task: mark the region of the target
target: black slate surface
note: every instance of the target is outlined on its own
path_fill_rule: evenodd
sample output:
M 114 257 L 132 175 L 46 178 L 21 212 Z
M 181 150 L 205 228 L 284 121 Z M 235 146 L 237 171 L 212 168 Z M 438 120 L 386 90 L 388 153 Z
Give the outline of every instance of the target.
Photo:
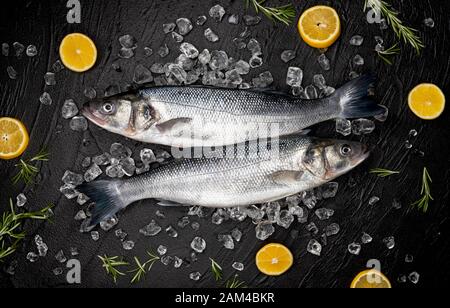
M 316 61 L 320 52 L 306 46 L 299 38 L 295 28 L 271 23 L 265 19 L 250 32 L 263 45 L 264 67 L 251 72 L 249 77 L 269 69 L 274 76 L 276 89 L 288 91 L 284 81 L 288 65 L 280 61 L 280 53 L 286 49 L 295 49 L 298 57 L 289 64 L 303 68 L 305 75 L 305 84 L 309 84 L 314 74 L 323 73 L 330 86 L 339 86 L 348 80 L 351 59 L 359 52 L 367 62 L 357 72 L 372 71 L 380 79 L 375 93 L 379 102 L 391 108 L 388 122 L 378 124 L 374 134 L 360 138 L 354 135 L 349 139 L 362 140 L 376 147 L 368 162 L 338 180 L 341 189 L 335 199 L 320 202 L 319 207 L 335 208 L 336 214 L 328 223 L 338 222 L 343 230 L 326 245 L 320 258 L 305 252 L 310 236 L 301 224 L 294 223 L 289 231 L 279 228 L 270 241 L 285 243 L 295 255 L 295 265 L 286 275 L 264 279 L 253 263 L 255 253 L 265 244 L 255 239 L 254 227 L 248 219 L 243 223 L 227 222 L 219 226 L 212 225 L 209 219 L 190 219 L 201 224 L 200 231 L 180 230 L 178 239 L 169 238 L 164 232 L 153 238 L 144 238 L 138 234 L 138 229 L 154 219 L 157 208 L 152 200 L 140 202 L 128 208 L 120 217 L 119 225 L 137 245 L 131 252 L 124 251 L 113 232 L 100 232 L 100 242 L 92 241 L 89 234 L 78 233 L 79 223 L 72 218 L 80 208 L 74 201 L 67 200 L 58 192 L 64 170 L 82 171 L 80 166 L 82 158 L 106 151 L 113 142 L 123 142 L 138 154 L 143 145 L 104 131 L 93 125 L 84 134 L 70 131 L 68 121 L 61 118 L 60 111 L 64 99 L 73 98 L 80 105 L 84 102 L 83 89 L 94 86 L 100 94 L 112 83 L 123 88 L 132 81 L 133 68 L 139 63 L 149 66 L 160 59 L 156 54 L 147 59 L 143 55 L 143 46 L 150 46 L 156 51 L 161 44 L 167 43 L 172 53 L 164 62 L 174 59 L 178 55 L 177 48 L 171 37 L 163 33 L 162 24 L 184 16 L 193 20 L 200 15 L 206 15 L 213 4 L 221 3 L 228 13 L 242 14 L 246 11 L 242 0 L 140 1 L 82 1 L 82 24 L 70 26 L 66 21 L 66 1 L 19 1 L 2 4 L 0 16 L 0 40 L 11 44 L 15 41 L 38 46 L 39 55 L 34 58 L 0 57 L 0 115 L 21 118 L 30 130 L 31 143 L 24 157 L 29 157 L 43 147 L 47 147 L 52 155 L 51 161 L 44 164 L 37 185 L 25 189 L 30 210 L 41 208 L 51 201 L 56 205 L 53 223 L 28 222 L 25 227 L 28 236 L 19 250 L 11 259 L 17 259 L 19 263 L 15 276 L 11 277 L 0 270 L 0 286 L 31 287 L 67 287 L 64 275 L 57 277 L 50 271 L 59 265 L 53 255 L 62 248 L 68 256 L 70 247 L 77 247 L 81 252 L 78 257 L 82 265 L 82 287 L 111 287 L 115 285 L 102 269 L 97 255 L 121 255 L 131 262 L 133 256 L 145 257 L 145 251 L 164 243 L 172 256 L 188 257 L 190 240 L 198 235 L 207 239 L 207 250 L 199 256 L 199 261 L 181 269 L 156 264 L 148 276 L 136 287 L 213 287 L 218 286 L 209 272 L 209 257 L 213 258 L 223 266 L 226 279 L 235 275 L 230 265 L 236 260 L 247 265 L 239 277 L 252 287 L 347 287 L 355 274 L 364 268 L 367 261 L 374 258 L 380 260 L 383 271 L 397 287 L 414 287 L 411 283 L 400 284 L 395 281 L 399 275 L 417 271 L 422 275 L 418 287 L 435 287 L 449 284 L 448 193 L 450 187 L 448 110 L 436 121 L 424 122 L 412 115 L 406 104 L 407 92 L 420 82 L 434 82 L 448 94 L 450 62 L 449 58 L 450 40 L 449 1 L 443 0 L 390 1 L 402 12 L 401 16 L 418 29 L 427 46 L 419 57 L 406 45 L 391 67 L 386 65 L 374 55 L 375 35 L 382 35 L 388 46 L 395 42 L 390 30 L 380 31 L 377 25 L 368 25 L 362 10 L 364 1 L 293 1 L 298 13 L 313 5 L 324 4 L 335 6 L 342 19 L 343 29 L 341 39 L 325 53 L 332 60 L 332 71 L 323 72 Z M 93 70 L 83 74 L 76 74 L 66 70 L 57 74 L 57 86 L 45 87 L 43 76 L 57 59 L 59 43 L 66 33 L 84 32 L 94 39 L 99 51 L 99 59 Z M 185 39 L 200 48 L 221 49 L 236 58 L 249 59 L 249 51 L 237 51 L 231 42 L 243 29 L 244 25 L 229 25 L 225 20 L 220 25 L 209 19 L 204 27 L 196 27 Z M 407 211 L 408 205 L 419 197 L 421 171 L 424 166 L 428 167 L 433 179 L 432 191 L 435 198 L 427 214 Z M 0 212 L 6 209 L 8 199 L 16 197 L 25 187 L 12 185 L 10 179 L 15 174 L 14 161 L 0 161 Z M 118 59 L 118 36 L 129 33 L 138 39 L 137 55 L 129 60 Z M 229 232 L 236 226 L 244 232 L 243 241 L 232 251 L 222 248 L 216 239 L 218 234 Z M 48 256 L 31 265 L 25 258 L 27 252 L 36 250 L 32 239 L 39 233 L 50 248 Z M 364 246 L 359 257 L 347 253 L 347 244 L 359 239 L 363 231 L 375 237 L 373 243 Z M 401 170 L 401 175 L 381 180 L 368 174 L 369 168 L 381 166 Z M 157 221 L 163 226 L 176 225 L 178 219 L 186 214 L 186 208 L 163 209 L 167 218 Z M 313 127 L 313 135 L 337 137 L 332 121 Z M 202 33 L 210 26 L 222 39 L 214 44 L 206 42 Z M 44 90 L 52 95 L 54 102 L 51 106 L 42 106 L 37 99 Z M 348 46 L 349 39 L 356 34 L 364 35 L 365 41 L 362 47 Z M 413 149 L 405 149 L 404 144 L 411 129 L 417 129 L 419 135 L 412 139 Z M 387 250 L 381 239 L 393 235 L 396 240 L 395 249 Z M 20 73 L 17 80 L 9 80 L 5 68 L 10 64 Z M 198 271 L 204 275 L 198 283 L 189 280 L 188 273 Z M 437 25 L 432 29 L 424 26 L 422 20 L 431 16 Z M 395 197 L 403 204 L 402 210 L 394 210 L 391 204 Z M 379 196 L 382 200 L 372 207 L 367 201 L 373 196 Z M 405 254 L 413 254 L 414 261 L 411 265 L 404 262 Z M 121 278 L 116 286 L 129 287 L 128 278 Z M 120 63 L 123 73 L 114 72 L 111 63 Z M 301 234 L 296 240 L 290 237 L 290 231 L 296 229 Z M 414 155 L 414 149 L 425 151 L 425 157 Z M 350 180 L 357 182 L 355 188 L 348 185 Z M 274 5 L 283 1 L 269 1 Z

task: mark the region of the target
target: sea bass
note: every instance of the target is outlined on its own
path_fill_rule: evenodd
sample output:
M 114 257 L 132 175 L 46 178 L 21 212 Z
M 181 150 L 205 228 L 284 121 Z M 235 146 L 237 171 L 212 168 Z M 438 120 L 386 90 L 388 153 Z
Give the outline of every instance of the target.
M 337 118 L 355 118 L 375 116 L 383 113 L 385 110 L 368 97 L 368 90 L 374 79 L 367 75 L 351 81 L 337 90 L 332 96 L 316 100 L 303 100 L 290 96 L 266 91 L 205 88 L 207 87 L 157 87 L 144 89 L 133 93 L 122 94 L 102 99 L 95 100 L 85 105 L 81 113 L 92 122 L 109 131 L 138 141 L 182 148 L 199 147 L 212 147 L 240 143 L 255 139 L 283 136 L 298 133 L 306 128 L 318 123 Z
M 121 180 L 101 180 L 81 185 L 77 189 L 88 196 L 96 205 L 92 211 L 91 225 L 95 225 L 135 202 L 144 199 L 154 199 L 161 200 L 160 205 L 196 205 L 216 208 L 239 207 L 275 201 L 321 185 L 336 178 L 352 169 L 361 163 L 368 157 L 369 153 L 365 145 L 354 142 L 311 138 L 307 136 L 287 136 L 279 139 L 277 144 L 268 143 L 264 146 L 252 143 L 246 144 L 244 154 L 211 158 L 185 159 L 177 160 L 137 177 Z

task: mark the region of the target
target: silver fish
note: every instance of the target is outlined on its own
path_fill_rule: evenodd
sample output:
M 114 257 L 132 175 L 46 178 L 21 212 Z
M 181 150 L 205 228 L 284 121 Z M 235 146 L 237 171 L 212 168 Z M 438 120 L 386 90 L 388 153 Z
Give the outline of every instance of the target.
M 346 141 L 317 139 L 306 136 L 289 136 L 280 138 L 278 144 L 267 143 L 265 146 L 255 143 L 246 144 L 244 155 L 233 155 L 216 158 L 183 159 L 174 161 L 150 172 L 130 179 L 106 181 L 102 180 L 81 185 L 77 189 L 88 196 L 96 205 L 93 211 L 91 225 L 95 225 L 136 201 L 147 199 L 163 200 L 160 205 L 197 205 L 207 207 L 239 207 L 274 201 L 321 185 L 336 178 L 352 169 L 364 161 L 369 155 L 367 147 L 359 143 Z
M 240 143 L 261 138 L 269 138 L 299 133 L 306 128 L 318 123 L 337 118 L 356 118 L 380 115 L 384 110 L 367 96 L 368 90 L 374 79 L 367 75 L 351 81 L 337 90 L 331 97 L 315 100 L 302 100 L 291 96 L 261 91 L 247 91 L 232 89 L 219 89 L 200 87 L 156 87 L 93 101 L 85 105 L 82 112 L 90 121 L 109 131 L 138 141 L 183 148 L 196 147 L 213 147 Z

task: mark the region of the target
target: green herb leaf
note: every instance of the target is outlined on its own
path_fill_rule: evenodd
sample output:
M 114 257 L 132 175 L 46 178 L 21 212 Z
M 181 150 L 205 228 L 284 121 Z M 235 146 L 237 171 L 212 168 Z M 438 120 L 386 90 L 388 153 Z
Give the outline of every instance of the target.
M 394 171 L 386 169 L 378 168 L 374 168 L 376 169 L 371 169 L 370 172 L 372 174 L 376 174 L 377 176 L 382 178 L 387 177 L 401 173 L 398 171 Z
M 432 183 L 432 180 L 430 175 L 426 167 L 424 167 L 422 178 L 422 184 L 421 195 L 422 197 L 411 205 L 412 208 L 418 208 L 416 209 L 423 211 L 425 214 L 428 210 L 429 206 L 429 202 L 434 200 L 431 194 L 430 183 Z
M 102 257 L 103 256 L 98 256 L 102 262 L 103 263 L 102 267 L 106 269 L 105 270 L 107 274 L 112 276 L 114 283 L 117 283 L 117 279 L 119 276 L 123 276 L 126 274 L 122 272 L 117 268 L 124 266 L 128 266 L 130 264 L 126 262 L 121 258 L 117 256 L 111 257 L 105 255 Z
M 216 281 L 218 281 L 222 279 L 223 275 L 222 267 L 215 261 L 211 258 L 210 257 L 211 265 L 211 270 L 213 274 Z
M 231 288 L 229 289 L 238 288 L 247 288 L 247 287 L 243 281 L 239 281 L 237 273 L 234 277 L 226 282 L 226 288 Z
M 391 47 L 383 51 L 376 51 L 378 55 L 386 64 L 391 65 L 392 65 L 392 60 L 389 58 L 399 53 L 400 52 L 400 48 L 398 48 L 398 44 L 396 44 Z
M 265 0 L 246 0 L 247 8 L 251 3 L 255 9 L 256 13 L 262 12 L 265 16 L 271 20 L 282 22 L 286 25 L 291 25 L 296 15 L 296 11 L 293 5 L 291 4 L 286 5 L 277 7 L 268 7 L 264 6 Z
M 138 258 L 134 257 L 135 262 L 137 267 L 129 272 L 130 273 L 135 273 L 131 281 L 131 283 L 136 283 L 140 281 L 145 275 L 149 271 L 150 271 L 156 261 L 160 259 L 160 257 L 155 255 L 154 253 L 147 251 L 147 254 L 150 258 L 145 263 L 141 264 Z
M 12 179 L 13 184 L 18 184 L 21 180 L 27 185 L 31 184 L 37 174 L 38 174 L 39 170 L 33 163 L 48 161 L 49 159 L 49 153 L 42 149 L 36 156 L 28 160 L 20 160 L 19 164 L 14 165 L 20 170 Z

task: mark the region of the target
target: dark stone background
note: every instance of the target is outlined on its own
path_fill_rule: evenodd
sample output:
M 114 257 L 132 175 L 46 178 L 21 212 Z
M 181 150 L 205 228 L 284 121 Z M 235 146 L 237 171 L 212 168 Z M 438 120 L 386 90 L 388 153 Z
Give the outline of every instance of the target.
M 108 150 L 111 143 L 122 142 L 138 151 L 143 145 L 109 133 L 91 124 L 87 133 L 73 133 L 59 114 L 63 101 L 71 97 L 80 105 L 84 102 L 83 89 L 94 86 L 100 94 L 110 84 L 124 85 L 131 83 L 133 69 L 138 62 L 149 66 L 160 59 L 156 54 L 149 58 L 143 57 L 143 46 L 150 46 L 156 51 L 161 44 L 167 43 L 172 53 L 163 62 L 175 59 L 177 47 L 171 37 L 163 34 L 162 24 L 184 16 L 193 20 L 200 15 L 206 15 L 213 4 L 221 3 L 228 13 L 244 14 L 244 0 L 136 1 L 92 1 L 82 0 L 82 22 L 79 26 L 66 24 L 66 1 L 17 1 L 2 4 L 0 16 L 0 40 L 11 44 L 15 41 L 38 45 L 39 55 L 34 58 L 0 57 L 0 115 L 21 118 L 30 130 L 31 143 L 24 157 L 30 157 L 46 146 L 52 155 L 51 161 L 44 164 L 38 184 L 24 191 L 30 200 L 27 206 L 30 210 L 41 208 L 49 202 L 56 204 L 53 223 L 27 222 L 25 229 L 29 235 L 15 256 L 20 264 L 13 278 L 0 271 L 0 286 L 33 287 L 66 287 L 64 276 L 55 277 L 51 270 L 59 265 L 53 255 L 62 248 L 68 256 L 71 245 L 79 248 L 82 267 L 82 287 L 111 287 L 115 285 L 104 272 L 96 255 L 121 255 L 131 262 L 134 255 L 144 259 L 146 250 L 165 243 L 170 254 L 185 257 L 189 254 L 189 243 L 196 234 L 206 238 L 208 246 L 197 262 L 181 269 L 156 264 L 150 274 L 137 287 L 218 287 L 209 271 L 209 256 L 215 259 L 224 267 L 225 279 L 235 275 L 230 265 L 235 261 L 242 261 L 247 267 L 239 276 L 251 287 L 347 287 L 355 275 L 364 268 L 368 259 L 380 259 L 383 271 L 397 287 L 413 287 L 411 283 L 401 284 L 396 282 L 398 276 L 416 270 L 422 275 L 418 287 L 435 287 L 449 284 L 448 200 L 450 187 L 448 111 L 437 120 L 429 122 L 419 120 L 409 111 L 406 101 L 409 90 L 421 81 L 437 83 L 448 95 L 450 63 L 449 58 L 450 38 L 449 4 L 447 0 L 391 1 L 408 23 L 419 29 L 427 47 L 419 57 L 406 45 L 393 65 L 387 67 L 373 52 L 375 35 L 382 35 L 388 47 L 395 42 L 390 30 L 382 31 L 375 25 L 368 25 L 363 14 L 363 0 L 327 1 L 293 1 L 298 13 L 315 4 L 328 4 L 336 8 L 342 18 L 343 30 L 341 38 L 326 54 L 332 61 L 332 70 L 323 73 L 316 61 L 318 51 L 308 47 L 300 40 L 295 28 L 271 23 L 265 19 L 250 31 L 263 45 L 265 65 L 260 69 L 252 71 L 251 76 L 268 69 L 274 74 L 276 88 L 287 92 L 285 77 L 288 66 L 279 59 L 282 50 L 296 48 L 298 55 L 290 64 L 302 67 L 305 73 L 305 84 L 309 84 L 314 74 L 322 72 L 330 85 L 337 86 L 348 80 L 351 60 L 358 52 L 367 62 L 360 71 L 372 71 L 380 78 L 376 93 L 378 100 L 391 109 L 388 122 L 378 124 L 374 134 L 362 138 L 350 137 L 376 146 L 374 153 L 365 164 L 338 180 L 341 185 L 337 198 L 318 204 L 337 210 L 333 220 L 342 226 L 341 234 L 329 240 L 320 258 L 306 252 L 306 245 L 311 237 L 301 224 L 294 223 L 291 228 L 301 231 L 298 239 L 291 239 L 289 231 L 279 228 L 270 240 L 286 244 L 295 254 L 295 265 L 288 273 L 278 278 L 263 279 L 254 265 L 254 256 L 263 243 L 255 239 L 254 227 L 249 220 L 242 223 L 227 222 L 220 226 L 211 225 L 210 219 L 198 219 L 202 227 L 197 233 L 190 229 L 180 230 L 180 237 L 174 240 L 163 233 L 154 238 L 139 237 L 138 230 L 152 219 L 156 219 L 154 201 L 143 201 L 130 207 L 121 215 L 119 227 L 125 230 L 136 243 L 135 250 L 125 252 L 112 232 L 100 231 L 101 241 L 93 242 L 88 234 L 78 233 L 79 223 L 72 218 L 80 208 L 74 201 L 67 201 L 58 191 L 64 170 L 82 171 L 80 165 L 82 159 Z M 58 47 L 62 38 L 70 32 L 84 32 L 94 39 L 100 54 L 95 68 L 82 75 L 65 70 L 57 75 L 57 86 L 45 87 L 43 76 L 58 58 Z M 205 26 L 196 28 L 184 39 L 200 48 L 223 49 L 233 57 L 249 59 L 249 51 L 236 51 L 231 40 L 243 30 L 243 25 L 230 25 L 225 21 L 218 25 L 209 19 Z M 409 204 L 417 199 L 420 191 L 421 172 L 424 165 L 429 168 L 433 180 L 432 191 L 435 198 L 427 214 L 407 211 Z M 0 161 L 0 212 L 5 209 L 9 198 L 13 198 L 25 188 L 20 185 L 14 187 L 9 179 L 15 174 L 14 161 Z M 118 36 L 131 33 L 140 41 L 137 55 L 129 60 L 118 59 Z M 232 252 L 223 248 L 216 240 L 217 234 L 229 232 L 236 226 L 245 232 L 243 240 Z M 26 252 L 35 251 L 33 234 L 40 234 L 50 248 L 48 256 L 32 265 L 25 260 Z M 359 239 L 363 230 L 374 236 L 374 242 L 363 247 L 360 256 L 349 255 L 347 244 Z M 163 226 L 176 225 L 178 219 L 186 214 L 187 208 L 163 209 L 167 218 L 158 222 Z M 401 175 L 381 180 L 367 173 L 372 167 L 385 167 L 401 170 Z M 403 146 L 412 128 L 419 130 L 419 136 L 412 140 L 414 148 L 426 152 L 422 159 Z M 313 128 L 313 135 L 337 137 L 332 121 Z M 204 27 L 211 27 L 222 39 L 216 44 L 206 42 L 202 35 Z M 43 106 L 37 101 L 44 89 L 53 96 L 53 106 Z M 362 47 L 348 46 L 349 39 L 356 34 L 362 34 L 366 38 Z M 389 235 L 395 235 L 396 247 L 388 251 L 380 240 Z M 17 81 L 9 80 L 5 70 L 10 64 L 20 73 Z M 204 275 L 199 283 L 189 280 L 188 273 L 199 270 Z M 426 28 L 421 21 L 430 16 L 436 21 L 435 29 Z M 401 200 L 404 208 L 395 211 L 391 205 L 394 198 Z M 374 195 L 382 197 L 378 204 L 370 206 L 367 201 Z M 415 256 L 414 264 L 406 264 L 403 259 L 407 253 Z M 123 67 L 123 73 L 117 73 L 110 66 L 116 61 Z M 117 286 L 129 287 L 128 278 L 121 278 Z M 347 185 L 350 178 L 356 180 L 357 187 Z M 90 146 L 83 146 L 83 138 L 91 141 Z M 275 4 L 288 1 L 268 1 Z

